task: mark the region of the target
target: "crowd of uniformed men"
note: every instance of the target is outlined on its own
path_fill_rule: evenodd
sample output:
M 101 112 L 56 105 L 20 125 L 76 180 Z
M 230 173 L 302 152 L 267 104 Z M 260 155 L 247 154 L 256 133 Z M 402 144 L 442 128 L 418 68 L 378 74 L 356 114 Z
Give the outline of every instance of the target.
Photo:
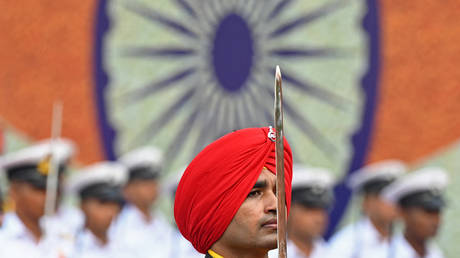
M 156 207 L 156 201 L 162 192 L 174 197 L 176 187 L 161 185 L 163 156 L 155 147 L 144 147 L 125 154 L 116 161 L 108 161 L 96 163 L 70 174 L 66 171 L 75 152 L 75 145 L 65 138 L 53 141 L 46 140 L 16 152 L 7 153 L 0 158 L 0 169 L 7 181 L 8 190 L 4 192 L 1 216 L 0 239 L 0 257 L 38 257 L 115 257 L 174 257 L 203 257 L 179 232 L 173 224 Z M 322 237 L 328 221 L 328 212 L 334 204 L 333 186 L 338 181 L 325 169 L 294 164 L 292 186 L 292 200 L 288 222 L 288 257 L 333 258 L 434 258 L 443 257 L 442 253 L 432 240 L 436 235 L 441 221 L 441 214 L 445 204 L 443 193 L 447 184 L 447 174 L 439 168 L 426 168 L 408 173 L 406 166 L 398 160 L 388 160 L 369 165 L 355 172 L 347 183 L 360 203 L 361 210 L 356 212 L 351 224 L 343 226 L 326 242 Z M 45 215 L 48 176 L 53 165 L 58 174 L 57 195 L 54 212 Z M 62 201 L 66 195 L 79 199 L 75 205 Z M 277 257 L 276 250 L 269 252 L 269 257 Z

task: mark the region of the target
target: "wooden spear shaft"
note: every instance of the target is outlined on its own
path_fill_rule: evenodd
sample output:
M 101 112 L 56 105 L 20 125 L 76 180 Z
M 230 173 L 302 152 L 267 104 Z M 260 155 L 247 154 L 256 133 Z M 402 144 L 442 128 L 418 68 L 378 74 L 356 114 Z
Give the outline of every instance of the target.
M 276 140 L 275 144 L 276 148 L 276 182 L 277 204 L 277 220 L 278 258 L 287 258 L 287 248 L 286 239 L 287 235 L 286 230 L 287 226 L 286 211 L 286 201 L 284 177 L 284 143 L 283 118 L 282 95 L 282 80 L 279 66 L 276 66 L 275 79 L 275 91 L 274 114 L 274 121 L 276 133 Z
M 52 120 L 50 152 L 51 154 L 50 166 L 48 175 L 47 180 L 46 194 L 45 211 L 45 215 L 50 218 L 54 213 L 56 208 L 56 204 L 58 181 L 58 166 L 56 158 L 54 154 L 54 149 L 57 141 L 60 137 L 62 125 L 62 113 L 63 107 L 62 102 L 56 101 L 53 106 L 53 111 Z

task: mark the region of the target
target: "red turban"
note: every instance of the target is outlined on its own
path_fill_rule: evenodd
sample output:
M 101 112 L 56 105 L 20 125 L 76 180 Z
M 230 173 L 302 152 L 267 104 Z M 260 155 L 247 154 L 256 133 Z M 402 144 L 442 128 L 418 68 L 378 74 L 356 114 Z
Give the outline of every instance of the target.
M 264 167 L 275 174 L 275 142 L 269 136 L 269 128 L 248 128 L 229 133 L 209 145 L 198 154 L 186 169 L 181 179 L 176 192 L 174 211 L 176 223 L 182 235 L 192 243 L 196 250 L 205 254 L 210 248 L 223 234 L 259 177 Z M 292 161 L 292 152 L 285 138 L 284 141 L 285 185 L 286 192 L 287 212 L 289 213 L 291 198 Z

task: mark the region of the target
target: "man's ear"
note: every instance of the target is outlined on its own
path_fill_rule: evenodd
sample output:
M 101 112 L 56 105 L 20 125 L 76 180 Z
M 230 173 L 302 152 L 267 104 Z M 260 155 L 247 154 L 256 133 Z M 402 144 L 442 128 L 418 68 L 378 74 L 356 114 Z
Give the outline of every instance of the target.
M 408 219 L 410 211 L 408 208 L 402 208 L 398 206 L 397 208 L 398 216 L 404 221 L 406 221 Z
M 20 185 L 18 182 L 11 182 L 9 186 L 8 194 L 10 199 L 13 201 L 17 201 Z
M 81 200 L 79 204 L 80 209 L 83 213 L 87 213 L 86 212 L 88 208 L 87 207 L 88 205 L 86 200 Z
M 126 199 L 130 199 L 130 198 L 132 194 L 132 184 L 130 183 L 128 183 L 124 185 L 122 189 L 122 194 Z
M 362 197 L 361 203 L 362 211 L 366 214 L 367 214 L 369 210 L 372 207 L 370 207 L 372 202 L 371 197 L 370 195 L 366 194 L 365 193 Z

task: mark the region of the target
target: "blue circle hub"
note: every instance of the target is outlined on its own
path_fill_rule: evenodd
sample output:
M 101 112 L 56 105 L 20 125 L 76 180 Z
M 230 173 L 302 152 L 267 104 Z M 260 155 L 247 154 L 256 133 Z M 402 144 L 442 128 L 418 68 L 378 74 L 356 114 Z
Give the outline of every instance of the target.
M 254 55 L 253 42 L 251 31 L 246 21 L 240 16 L 236 14 L 227 14 L 221 21 L 216 30 L 212 52 L 212 60 L 215 74 L 221 86 L 226 90 L 230 92 L 235 92 L 242 88 L 250 75 Z

